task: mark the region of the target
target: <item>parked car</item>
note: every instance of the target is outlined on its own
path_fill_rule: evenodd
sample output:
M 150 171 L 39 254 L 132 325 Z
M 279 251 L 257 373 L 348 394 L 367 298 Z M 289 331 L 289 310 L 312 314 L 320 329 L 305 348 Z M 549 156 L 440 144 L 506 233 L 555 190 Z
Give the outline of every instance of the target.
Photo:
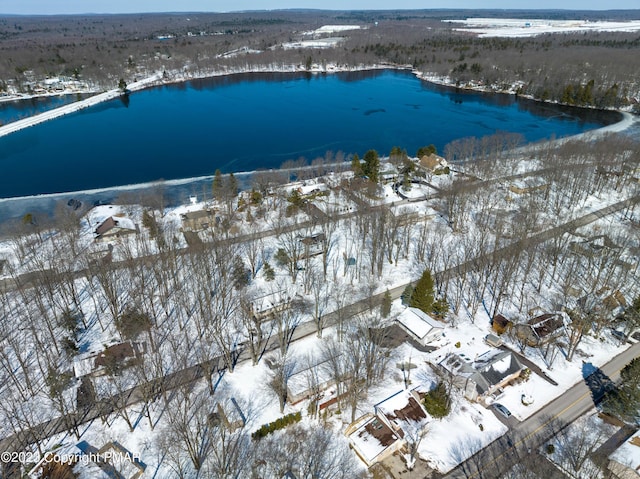
M 511 412 L 504 406 L 496 402 L 493 406 L 496 411 L 497 411 L 507 419 L 511 416 Z

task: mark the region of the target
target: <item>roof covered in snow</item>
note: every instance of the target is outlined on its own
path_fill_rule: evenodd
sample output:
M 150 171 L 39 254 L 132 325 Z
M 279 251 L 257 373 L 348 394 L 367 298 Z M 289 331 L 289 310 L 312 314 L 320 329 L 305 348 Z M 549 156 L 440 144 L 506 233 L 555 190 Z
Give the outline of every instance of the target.
M 411 333 L 421 340 L 436 330 L 443 330 L 444 326 L 436 320 L 432 318 L 419 309 L 412 307 L 408 307 L 395 319 Z
M 349 439 L 353 447 L 367 464 L 371 464 L 388 448 L 401 438 L 395 433 L 382 421 L 377 416 L 373 416 L 367 420 L 350 435 Z

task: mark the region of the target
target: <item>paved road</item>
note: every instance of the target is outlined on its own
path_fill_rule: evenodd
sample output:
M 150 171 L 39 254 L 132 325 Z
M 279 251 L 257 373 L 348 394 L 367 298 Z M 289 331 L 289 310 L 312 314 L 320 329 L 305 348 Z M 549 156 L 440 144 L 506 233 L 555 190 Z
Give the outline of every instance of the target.
M 443 477 L 451 479 L 497 479 L 520 460 L 542 445 L 552 437 L 559 427 L 571 423 L 591 409 L 602 398 L 602 392 L 593 389 L 594 379 L 607 378 L 615 382 L 619 379 L 620 370 L 634 358 L 640 357 L 640 343 L 637 343 L 613 358 L 598 370 L 585 378 L 530 417 L 516 426 L 510 431 L 448 473 Z M 585 375 L 594 369 L 588 363 L 584 367 Z

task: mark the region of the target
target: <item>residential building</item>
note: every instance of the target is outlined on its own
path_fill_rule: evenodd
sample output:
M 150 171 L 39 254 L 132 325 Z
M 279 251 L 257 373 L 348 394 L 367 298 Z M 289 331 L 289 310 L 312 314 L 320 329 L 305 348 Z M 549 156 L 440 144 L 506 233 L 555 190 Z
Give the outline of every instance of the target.
M 444 325 L 438 321 L 432 318 L 421 310 L 413 307 L 408 307 L 395 319 L 399 326 L 418 341 L 421 345 L 426 345 L 439 339 L 443 336 L 444 330 Z
M 472 401 L 484 402 L 491 397 L 498 397 L 506 386 L 519 377 L 524 367 L 512 351 L 497 349 L 491 349 L 472 360 L 463 354 L 450 353 L 437 365 L 440 369 L 451 377 L 455 385 L 463 391 L 466 398 Z
M 119 216 L 111 216 L 106 219 L 96 228 L 95 233 L 96 236 L 95 241 L 99 242 L 108 241 L 121 238 L 121 237 L 138 232 L 138 228 L 131 219 Z

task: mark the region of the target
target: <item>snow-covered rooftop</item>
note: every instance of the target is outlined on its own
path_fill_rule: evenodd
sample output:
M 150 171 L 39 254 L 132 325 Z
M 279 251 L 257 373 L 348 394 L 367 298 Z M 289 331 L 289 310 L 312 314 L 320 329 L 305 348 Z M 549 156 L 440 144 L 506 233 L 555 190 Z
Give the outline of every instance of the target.
M 364 421 L 349 437 L 352 446 L 367 464 L 371 464 L 388 448 L 401 438 L 396 434 L 376 416 L 372 416 Z
M 444 326 L 440 323 L 419 309 L 412 307 L 408 307 L 396 318 L 398 322 L 402 324 L 405 328 L 415 335 L 417 338 L 422 339 L 431 333 L 435 329 L 443 330 Z

